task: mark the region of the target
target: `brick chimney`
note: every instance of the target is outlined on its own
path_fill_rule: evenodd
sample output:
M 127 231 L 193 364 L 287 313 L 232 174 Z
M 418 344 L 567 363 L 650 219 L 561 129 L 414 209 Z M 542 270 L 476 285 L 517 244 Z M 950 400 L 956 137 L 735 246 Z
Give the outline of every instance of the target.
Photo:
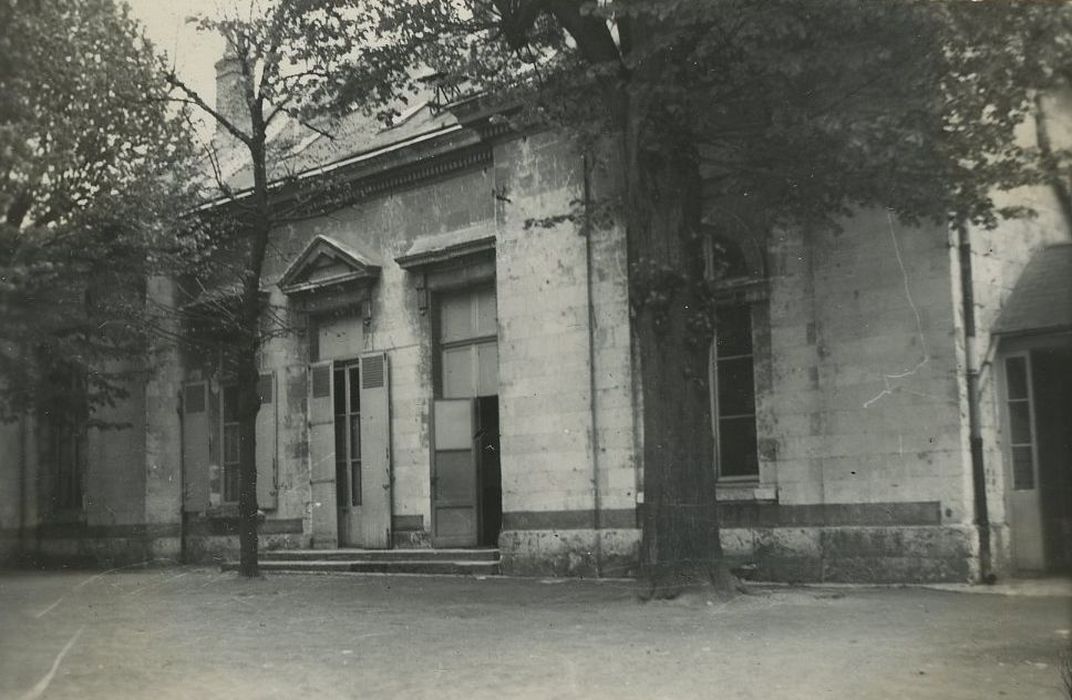
M 245 134 L 250 130 L 250 117 L 243 84 L 245 79 L 234 47 L 228 41 L 222 58 L 215 63 L 216 79 L 216 87 L 215 110 Z M 235 139 L 221 124 L 217 123 L 214 140 L 224 143 Z

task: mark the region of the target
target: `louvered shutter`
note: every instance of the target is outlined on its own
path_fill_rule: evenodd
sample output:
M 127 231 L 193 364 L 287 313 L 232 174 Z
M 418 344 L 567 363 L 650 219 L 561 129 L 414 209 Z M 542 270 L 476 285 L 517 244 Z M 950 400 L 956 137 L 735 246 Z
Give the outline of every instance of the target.
M 390 442 L 389 377 L 389 363 L 385 353 L 375 353 L 360 357 L 360 413 L 362 480 L 362 496 L 361 515 L 364 546 L 372 548 L 389 548 L 391 539 L 391 465 Z
M 256 421 L 257 504 L 260 509 L 270 510 L 277 508 L 277 462 L 278 458 L 277 441 L 278 400 L 275 373 L 265 373 L 260 375 L 258 383 L 258 392 L 261 402 Z
M 333 368 L 331 360 L 310 365 L 308 413 L 309 427 L 308 439 L 311 489 L 312 493 L 312 526 L 313 546 L 320 548 L 335 548 L 338 544 L 338 516 L 336 504 L 334 425 Z
M 207 385 L 203 382 L 192 382 L 184 385 L 182 395 L 182 457 L 183 479 L 183 507 L 186 512 L 204 512 L 209 506 L 209 492 L 210 430 Z

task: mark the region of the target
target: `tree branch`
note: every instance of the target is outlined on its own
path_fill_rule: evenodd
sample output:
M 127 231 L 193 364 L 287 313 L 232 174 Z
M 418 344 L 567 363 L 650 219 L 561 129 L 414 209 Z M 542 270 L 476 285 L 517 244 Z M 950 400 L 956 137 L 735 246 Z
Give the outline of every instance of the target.
M 172 70 L 165 72 L 165 79 L 169 85 L 180 90 L 185 94 L 187 98 L 167 98 L 174 101 L 192 104 L 198 107 L 214 118 L 218 124 L 247 146 L 252 144 L 251 138 L 239 129 L 220 113 L 206 103 L 203 98 L 176 75 Z

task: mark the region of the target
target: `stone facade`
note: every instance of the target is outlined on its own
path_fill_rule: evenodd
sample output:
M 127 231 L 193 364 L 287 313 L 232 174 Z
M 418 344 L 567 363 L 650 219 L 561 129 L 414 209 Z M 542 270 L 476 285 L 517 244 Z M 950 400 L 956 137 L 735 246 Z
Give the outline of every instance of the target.
M 270 301 L 290 330 L 265 345 L 260 366 L 274 387 L 258 465 L 271 490 L 261 531 L 263 548 L 334 546 L 334 487 L 317 488 L 310 365 L 384 352 L 389 366 L 389 529 L 391 547 L 436 547 L 436 449 L 433 405 L 440 396 L 436 279 L 452 291 L 489 283 L 494 289 L 501 523 L 497 541 L 506 573 L 629 577 L 638 569 L 639 508 L 643 508 L 640 419 L 643 406 L 632 360 L 624 232 L 614 225 L 585 234 L 570 220 L 535 226 L 531 221 L 564 213 L 583 196 L 585 165 L 564 139 L 552 133 L 516 134 L 442 129 L 419 143 L 368 154 L 354 178 L 371 184 L 353 204 L 275 231 L 264 276 Z M 719 482 L 721 541 L 728 556 L 754 565 L 760 578 L 795 581 L 966 581 L 980 576 L 980 544 L 969 441 L 965 332 L 957 233 L 940 226 L 905 227 L 883 212 L 863 211 L 834 231 L 784 231 L 761 254 L 764 272 L 745 296 L 751 312 L 758 476 Z M 0 428 L 0 553 L 121 563 L 150 559 L 211 561 L 238 550 L 233 507 L 216 499 L 193 508 L 183 492 L 210 476 L 194 474 L 183 410 L 183 386 L 203 384 L 215 402 L 226 379 L 211 363 L 166 346 L 154 354 L 153 372 L 116 411 L 129 428 L 89 434 L 80 512 L 65 514 L 51 509 L 49 448 L 33 420 Z M 1043 191 L 1023 194 L 1049 206 L 1040 218 L 970 234 L 977 323 L 982 338 L 1027 260 L 1040 245 L 1069 237 L 1066 226 Z M 345 304 L 317 312 L 317 292 L 290 293 L 279 284 L 316 240 L 328 240 L 376 271 Z M 995 562 L 1005 571 L 1008 560 L 998 399 L 984 383 L 980 402 Z M 189 302 L 176 280 L 150 282 L 150 294 L 165 305 Z

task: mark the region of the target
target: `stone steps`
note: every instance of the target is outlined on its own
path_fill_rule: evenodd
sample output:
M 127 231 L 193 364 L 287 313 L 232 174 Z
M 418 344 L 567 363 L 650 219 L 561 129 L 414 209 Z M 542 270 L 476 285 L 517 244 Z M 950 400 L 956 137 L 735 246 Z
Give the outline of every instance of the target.
M 498 549 L 480 549 L 412 549 L 378 550 L 345 549 L 331 550 L 277 550 L 263 553 L 259 563 L 260 570 L 267 572 L 300 572 L 313 573 L 336 572 L 391 574 L 457 575 L 492 576 L 500 574 Z M 238 562 L 233 560 L 225 563 L 222 568 L 226 571 L 237 570 Z

